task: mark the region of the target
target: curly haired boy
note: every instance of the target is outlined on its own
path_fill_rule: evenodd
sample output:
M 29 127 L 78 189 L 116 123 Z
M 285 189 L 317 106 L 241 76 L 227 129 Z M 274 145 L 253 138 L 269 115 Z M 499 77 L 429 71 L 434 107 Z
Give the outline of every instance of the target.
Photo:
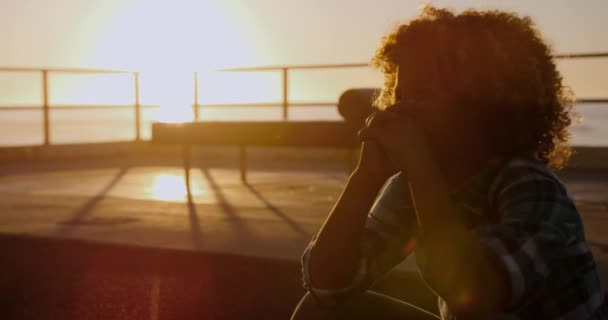
M 548 47 L 530 18 L 502 11 L 467 11 L 457 14 L 428 5 L 415 20 L 399 26 L 384 39 L 372 62 L 385 74 L 385 85 L 375 103 L 377 110 L 359 133 L 363 141 L 360 162 L 326 221 L 303 255 L 304 283 L 309 292 L 296 308 L 292 319 L 435 319 L 439 316 L 407 303 L 369 291 L 373 281 L 414 252 L 418 269 L 427 286 L 438 295 L 441 319 L 608 319 L 608 308 L 591 251 L 586 242 L 581 217 L 563 185 L 550 168 L 563 168 L 570 154 L 567 144 L 572 104 Z

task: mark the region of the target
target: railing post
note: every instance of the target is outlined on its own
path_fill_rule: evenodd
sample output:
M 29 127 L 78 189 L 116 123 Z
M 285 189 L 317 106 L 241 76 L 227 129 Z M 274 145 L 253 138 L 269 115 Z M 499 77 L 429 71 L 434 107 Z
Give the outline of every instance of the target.
M 199 112 L 199 101 L 198 82 L 198 72 L 194 72 L 194 120 L 197 121 L 198 121 L 200 117 Z
M 50 108 L 48 74 L 48 70 L 42 70 L 42 80 L 43 102 L 43 123 L 44 141 L 44 145 L 50 145 L 50 119 L 49 114 Z
M 135 93 L 134 91 L 135 101 L 134 107 L 135 115 L 135 130 L 136 136 L 135 140 L 138 141 L 142 140 L 141 139 L 141 114 L 140 91 L 140 81 L 139 76 L 140 76 L 139 72 L 134 72 L 134 87 Z
M 288 68 L 282 68 L 282 102 L 283 116 L 283 120 L 288 120 L 288 111 L 289 99 L 288 94 L 289 94 L 288 90 L 289 90 Z

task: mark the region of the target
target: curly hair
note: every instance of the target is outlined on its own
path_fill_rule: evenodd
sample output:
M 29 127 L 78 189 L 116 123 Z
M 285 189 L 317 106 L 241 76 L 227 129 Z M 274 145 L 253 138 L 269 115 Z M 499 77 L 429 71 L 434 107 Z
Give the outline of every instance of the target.
M 383 39 L 372 60 L 372 65 L 383 72 L 385 79 L 384 86 L 374 102 L 375 107 L 383 109 L 394 103 L 395 86 L 400 59 L 410 52 L 422 53 L 432 58 L 442 79 L 442 83 L 449 83 L 449 88 L 441 88 L 441 94 L 446 95 L 463 113 L 473 107 L 475 119 L 484 131 L 484 136 L 489 137 L 493 153 L 505 156 L 528 154 L 557 169 L 565 165 L 571 153 L 568 143 L 573 103 L 572 92 L 562 84 L 562 78 L 556 67 L 551 50 L 530 18 L 513 13 L 493 10 L 489 11 L 468 10 L 456 15 L 451 11 L 427 5 L 416 19 L 397 27 Z

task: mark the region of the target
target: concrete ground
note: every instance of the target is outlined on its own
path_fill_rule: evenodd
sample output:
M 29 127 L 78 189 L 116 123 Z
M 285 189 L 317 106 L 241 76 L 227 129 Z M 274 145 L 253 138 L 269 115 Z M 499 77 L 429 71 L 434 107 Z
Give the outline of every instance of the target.
M 326 161 L 322 158 L 297 161 L 283 158 L 258 160 L 252 159 L 248 185 L 240 183 L 238 168 L 228 161 L 194 161 L 192 172 L 192 198 L 188 201 L 180 160 L 172 156 L 153 160 L 140 156 L 133 158 L 16 163 L 0 165 L 0 247 L 5 252 L 0 281 L 0 305 L 8 306 L 8 318 L 46 318 L 185 319 L 275 319 L 287 317 L 302 292 L 297 262 L 302 251 L 336 201 L 347 178 L 346 165 L 334 159 Z M 566 172 L 563 177 L 583 216 L 588 238 L 606 284 L 608 273 L 608 171 Z M 395 281 L 413 276 L 413 262 L 408 260 L 391 280 L 379 284 L 380 291 L 392 293 L 420 304 L 431 305 L 434 298 L 418 283 L 395 286 Z

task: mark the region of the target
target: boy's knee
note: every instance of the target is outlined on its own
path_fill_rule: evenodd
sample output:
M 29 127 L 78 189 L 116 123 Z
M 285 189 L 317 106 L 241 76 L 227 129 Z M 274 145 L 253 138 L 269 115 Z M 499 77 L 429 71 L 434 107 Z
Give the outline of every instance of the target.
M 362 305 L 366 304 L 370 294 L 369 292 L 363 292 L 359 294 L 352 295 L 333 306 L 324 305 L 307 292 L 300 301 L 296 307 L 292 315 L 291 320 L 304 320 L 339 319 L 352 319 L 353 310 L 357 309 Z
M 311 294 L 307 292 L 300 301 L 296 307 L 291 317 L 291 320 L 315 320 L 324 319 L 328 312 L 328 309 L 319 304 L 312 296 Z

